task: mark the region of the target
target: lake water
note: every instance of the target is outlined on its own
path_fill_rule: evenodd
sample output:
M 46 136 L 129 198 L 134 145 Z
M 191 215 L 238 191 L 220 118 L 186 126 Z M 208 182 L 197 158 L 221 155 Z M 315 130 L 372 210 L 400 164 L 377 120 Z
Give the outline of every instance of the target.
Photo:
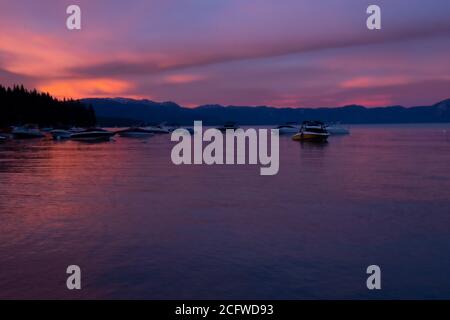
M 169 158 L 173 144 L 167 134 L 143 140 L 117 138 L 115 142 L 91 144 L 45 141 L 10 141 L 0 145 L 0 298 L 65 298 L 229 299 L 432 298 L 450 298 L 450 124 L 430 125 L 396 125 L 352 126 L 352 135 L 330 137 L 328 144 L 302 144 L 285 137 L 280 137 L 280 170 L 277 176 L 259 176 L 259 166 L 174 166 Z M 366 267 L 373 264 L 380 265 L 382 273 L 382 291 L 369 291 L 366 287 Z M 66 267 L 73 264 L 82 268 L 82 291 L 66 290 Z

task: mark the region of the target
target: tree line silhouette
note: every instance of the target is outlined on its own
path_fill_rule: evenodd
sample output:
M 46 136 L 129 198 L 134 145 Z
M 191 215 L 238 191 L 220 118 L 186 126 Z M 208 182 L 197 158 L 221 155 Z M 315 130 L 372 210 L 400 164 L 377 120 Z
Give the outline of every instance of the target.
M 47 93 L 38 92 L 36 89 L 30 90 L 25 89 L 23 85 L 19 86 L 7 87 L 0 85 L 0 126 L 5 126 L 31 124 L 35 124 L 41 127 L 52 127 L 75 126 L 85 127 L 94 126 L 96 123 L 95 111 L 91 105 L 87 106 L 79 101 L 71 99 L 58 100 Z

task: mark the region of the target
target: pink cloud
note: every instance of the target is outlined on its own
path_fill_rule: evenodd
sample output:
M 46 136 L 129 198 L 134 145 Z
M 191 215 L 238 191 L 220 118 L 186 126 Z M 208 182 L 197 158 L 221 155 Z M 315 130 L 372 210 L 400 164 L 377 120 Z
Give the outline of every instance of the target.
M 386 9 L 383 17 L 384 29 L 380 32 L 367 32 L 364 22 L 366 4 L 360 1 L 330 2 L 287 0 L 282 2 L 273 0 L 254 2 L 233 0 L 199 1 L 136 0 L 129 3 L 115 0 L 79 1 L 83 11 L 83 31 L 71 33 L 65 29 L 65 2 L 20 0 L 0 3 L 0 28 L 0 82 L 7 84 L 21 82 L 50 92 L 59 96 L 107 96 L 150 97 L 161 100 L 171 100 L 190 106 L 207 103 L 289 106 L 330 106 L 346 103 L 363 103 L 370 106 L 386 103 L 412 105 L 423 101 L 434 102 L 448 94 L 448 90 L 450 35 L 449 9 L 447 0 L 433 0 L 424 5 L 420 0 L 378 1 Z M 417 94 L 419 83 L 429 90 L 421 95 Z

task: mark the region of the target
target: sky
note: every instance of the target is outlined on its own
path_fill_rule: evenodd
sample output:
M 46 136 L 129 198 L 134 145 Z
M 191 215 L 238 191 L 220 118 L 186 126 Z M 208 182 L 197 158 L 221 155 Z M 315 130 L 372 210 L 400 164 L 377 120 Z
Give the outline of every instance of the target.
M 370 107 L 392 105 L 416 106 L 433 104 L 450 97 L 450 0 L 444 0 L 142 0 L 0 0 L 0 85 L 20 84 L 48 92 L 60 98 L 123 97 L 161 101 L 173 101 L 188 107 L 206 104 L 241 105 L 267 105 L 279 107 L 328 107 L 359 103 Z M 82 12 L 82 30 L 70 31 L 66 28 L 66 8 L 73 3 L 79 5 Z M 366 28 L 366 9 L 371 3 L 381 6 L 382 30 L 371 31 Z

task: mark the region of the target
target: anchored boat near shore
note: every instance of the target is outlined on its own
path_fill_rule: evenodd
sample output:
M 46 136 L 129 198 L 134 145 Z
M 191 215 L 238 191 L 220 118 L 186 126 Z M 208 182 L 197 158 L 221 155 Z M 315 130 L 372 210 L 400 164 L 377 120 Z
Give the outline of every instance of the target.
M 322 142 L 327 140 L 330 134 L 326 129 L 325 124 L 319 121 L 304 121 L 298 133 L 291 138 L 296 141 L 315 141 Z
M 278 131 L 280 135 L 286 134 L 290 134 L 297 133 L 299 130 L 299 126 L 297 123 L 293 122 L 289 122 L 287 123 L 274 128 L 280 130 Z
M 54 140 L 61 140 L 70 139 L 70 137 L 73 132 L 69 131 L 71 130 L 56 129 L 54 131 L 53 129 L 50 133 L 52 136 Z
M 41 138 L 45 137 L 45 134 L 41 132 L 37 126 L 31 125 L 26 125 L 24 126 L 18 127 L 14 127 L 11 132 L 12 136 L 16 139 L 26 139 Z
M 171 132 L 170 128 L 167 127 L 163 124 L 158 124 L 160 125 L 155 125 L 143 127 L 143 129 L 150 132 L 154 134 L 167 134 Z
M 137 127 L 130 127 L 132 128 L 125 129 L 117 132 L 118 135 L 122 137 L 136 138 L 140 138 L 149 137 L 154 135 L 154 131 L 143 128 Z
M 92 142 L 105 141 L 109 141 L 115 134 L 116 133 L 112 132 L 99 128 L 90 128 L 80 132 L 74 133 L 70 135 L 70 139 L 72 140 L 79 141 Z
M 51 131 L 50 132 L 54 140 L 65 140 L 70 139 L 72 134 L 80 133 L 85 131 L 86 129 L 81 128 L 77 127 L 73 127 L 69 129 L 55 129 Z

